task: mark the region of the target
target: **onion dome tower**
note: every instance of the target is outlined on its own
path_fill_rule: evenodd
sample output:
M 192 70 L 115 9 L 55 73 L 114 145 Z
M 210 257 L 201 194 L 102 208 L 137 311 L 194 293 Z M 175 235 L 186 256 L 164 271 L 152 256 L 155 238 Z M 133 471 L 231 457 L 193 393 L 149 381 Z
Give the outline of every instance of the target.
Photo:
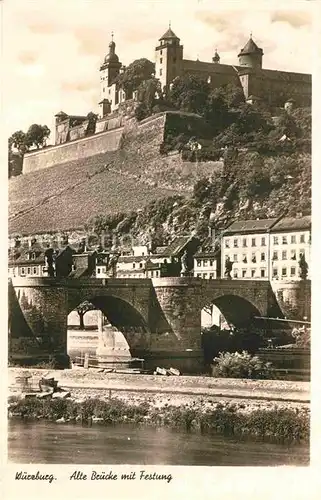
M 212 62 L 218 64 L 220 63 L 220 57 L 217 51 L 217 49 L 215 49 L 215 53 L 212 59 Z

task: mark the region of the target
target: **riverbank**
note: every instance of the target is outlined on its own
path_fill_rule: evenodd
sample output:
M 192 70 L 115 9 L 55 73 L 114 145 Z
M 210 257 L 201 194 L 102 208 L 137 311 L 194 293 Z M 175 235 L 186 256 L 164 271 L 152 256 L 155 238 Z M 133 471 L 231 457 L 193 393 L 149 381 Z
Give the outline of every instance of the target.
M 65 399 L 43 399 L 31 398 L 12 401 L 9 406 L 9 416 L 27 419 L 44 419 L 58 423 L 79 422 L 83 425 L 104 424 L 102 425 L 133 423 L 137 425 L 150 425 L 160 427 L 164 426 L 203 433 L 221 433 L 226 435 L 245 436 L 281 441 L 309 443 L 309 412 L 277 407 L 256 409 L 249 412 L 244 404 L 228 403 L 223 404 L 218 402 L 210 408 L 206 405 L 199 404 L 195 401 L 178 406 L 166 404 L 160 409 L 147 399 L 139 402 L 130 402 L 115 398 L 107 400 L 92 398 L 81 400 L 76 400 L 70 397 Z
M 93 370 L 66 370 L 62 371 L 26 370 L 12 368 L 9 372 L 10 398 L 9 413 L 10 417 L 17 417 L 54 420 L 62 423 L 73 422 L 82 422 L 88 424 L 112 424 L 130 422 L 147 425 L 177 427 L 181 427 L 185 430 L 203 432 L 218 432 L 239 436 L 251 436 L 267 439 L 285 440 L 308 443 L 309 437 L 309 384 L 301 382 L 240 380 L 236 379 L 213 379 L 209 377 L 174 377 L 104 373 Z M 14 380 L 22 374 L 30 374 L 34 381 L 45 375 L 55 378 L 61 387 L 71 395 L 65 399 L 22 399 Z

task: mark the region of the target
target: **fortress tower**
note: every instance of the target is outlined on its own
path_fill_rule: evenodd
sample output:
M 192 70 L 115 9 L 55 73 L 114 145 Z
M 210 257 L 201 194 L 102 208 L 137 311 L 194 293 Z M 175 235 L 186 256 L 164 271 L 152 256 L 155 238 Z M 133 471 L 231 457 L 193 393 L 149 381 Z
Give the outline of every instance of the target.
M 112 39 L 109 45 L 109 53 L 105 56 L 104 61 L 100 68 L 100 80 L 101 96 L 101 100 L 99 104 L 100 108 L 100 115 L 104 116 L 114 109 L 118 104 L 118 92 L 117 85 L 113 83 L 115 79 L 118 75 L 122 66 L 122 65 L 115 51 L 116 45 L 113 39 L 113 33 L 112 35 Z
M 263 50 L 256 45 L 252 38 L 252 34 L 251 33 L 250 38 L 244 47 L 238 55 L 239 63 L 240 67 L 246 67 L 256 69 L 261 69 L 262 67 Z
M 159 40 L 159 44 L 155 50 L 155 77 L 160 80 L 162 89 L 166 89 L 175 77 L 181 74 L 183 55 L 183 47 L 180 43 L 180 39 L 175 34 L 169 25 L 169 28 Z

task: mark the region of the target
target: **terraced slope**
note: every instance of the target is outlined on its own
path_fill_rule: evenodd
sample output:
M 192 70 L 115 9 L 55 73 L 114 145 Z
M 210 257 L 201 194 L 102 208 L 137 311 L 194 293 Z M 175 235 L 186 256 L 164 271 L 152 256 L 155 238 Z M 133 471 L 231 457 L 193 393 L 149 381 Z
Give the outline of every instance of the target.
M 115 161 L 115 154 L 110 152 L 63 164 L 43 170 L 37 171 L 11 179 L 9 183 L 9 233 L 30 234 L 44 232 L 82 228 L 92 217 L 109 213 L 126 212 L 142 208 L 153 200 L 184 193 L 174 190 L 157 188 L 141 181 L 138 177 L 113 172 Z

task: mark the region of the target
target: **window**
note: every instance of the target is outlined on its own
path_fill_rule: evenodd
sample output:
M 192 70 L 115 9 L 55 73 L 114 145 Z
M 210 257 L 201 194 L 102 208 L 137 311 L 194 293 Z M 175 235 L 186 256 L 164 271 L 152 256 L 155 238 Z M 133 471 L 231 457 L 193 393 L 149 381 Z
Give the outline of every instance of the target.
M 214 266 L 214 260 L 210 260 L 210 266 Z
M 301 234 L 300 237 L 300 243 L 305 243 L 305 234 Z
M 160 69 L 160 73 L 159 71 L 160 76 L 162 76 L 162 69 Z
M 233 260 L 234 262 L 238 262 L 238 255 L 236 254 L 233 255 Z
M 197 278 L 201 278 L 202 276 L 203 275 L 199 273 L 198 275 L 197 273 Z
M 253 269 L 251 271 L 251 277 L 255 277 L 255 271 L 257 270 Z
M 225 242 L 225 248 L 229 248 L 230 246 L 229 239 L 226 239 Z
M 160 64 L 162 64 L 163 60 L 161 56 L 160 60 Z
M 261 275 L 261 277 L 264 278 L 265 276 L 265 269 L 261 269 L 261 273 L 260 271 Z
M 31 268 L 27 268 L 27 274 L 31 274 Z
M 235 269 L 233 271 L 233 276 L 234 278 L 238 278 L 238 271 L 239 270 Z
M 236 249 L 238 246 L 238 240 L 239 239 L 235 238 L 233 244 Z
M 143 263 L 139 263 L 139 268 L 142 268 L 143 267 Z
M 247 238 L 243 238 L 242 245 L 243 247 L 247 247 Z
M 37 274 L 37 269 L 35 266 L 33 269 L 33 274 Z
M 282 244 L 287 244 L 287 236 L 282 236 Z
M 252 263 L 256 263 L 256 257 L 255 253 L 252 253 L 252 255 L 251 259 Z
M 153 279 L 154 275 L 154 272 L 152 270 L 151 272 L 151 276 Z
M 292 249 L 294 250 L 291 250 L 291 260 L 296 260 L 296 250 Z
M 197 266 L 200 267 L 201 267 L 201 264 L 202 262 L 199 258 L 197 261 Z
M 21 275 L 24 275 L 25 273 L 25 269 L 23 266 L 21 269 Z
M 214 279 L 214 273 L 209 273 L 209 279 Z
M 291 244 L 295 244 L 296 242 L 296 235 L 291 235 Z
M 204 260 L 203 262 L 203 266 L 205 267 L 208 266 L 208 260 Z
M 242 258 L 242 262 L 245 263 L 247 263 L 247 255 L 245 254 L 243 254 Z
M 263 237 L 261 239 L 261 246 L 266 246 L 266 239 L 267 238 Z
M 246 277 L 246 269 L 242 269 L 242 276 L 243 278 Z
M 31 259 L 34 260 L 36 257 L 35 253 L 33 252 L 31 255 Z
M 282 251 L 282 260 L 287 260 L 287 251 Z
M 278 260 L 278 251 L 273 251 L 272 261 L 273 260 Z
M 135 263 L 133 263 L 133 269 L 135 269 Z
M 255 247 L 256 245 L 256 238 L 252 238 L 252 247 Z
M 286 277 L 287 275 L 287 268 L 282 268 L 282 277 Z
M 155 277 L 158 277 L 159 273 L 159 271 L 155 271 Z
M 265 257 L 265 252 L 262 252 L 261 255 L 261 261 L 265 261 L 266 260 Z
M 47 269 L 46 267 L 42 267 L 42 273 L 46 273 Z
M 100 274 L 101 273 L 101 269 L 99 268 L 97 268 L 97 274 Z
M 295 276 L 296 272 L 296 268 L 295 267 L 291 267 L 290 270 L 290 274 L 291 276 Z
M 272 274 L 275 279 L 278 275 L 278 269 L 277 268 L 273 268 L 272 270 Z
M 207 273 L 204 273 L 203 276 L 204 279 L 207 279 Z
M 273 244 L 276 245 L 278 245 L 278 236 L 274 236 L 273 240 Z
M 160 55 L 162 55 L 162 50 L 160 50 Z

